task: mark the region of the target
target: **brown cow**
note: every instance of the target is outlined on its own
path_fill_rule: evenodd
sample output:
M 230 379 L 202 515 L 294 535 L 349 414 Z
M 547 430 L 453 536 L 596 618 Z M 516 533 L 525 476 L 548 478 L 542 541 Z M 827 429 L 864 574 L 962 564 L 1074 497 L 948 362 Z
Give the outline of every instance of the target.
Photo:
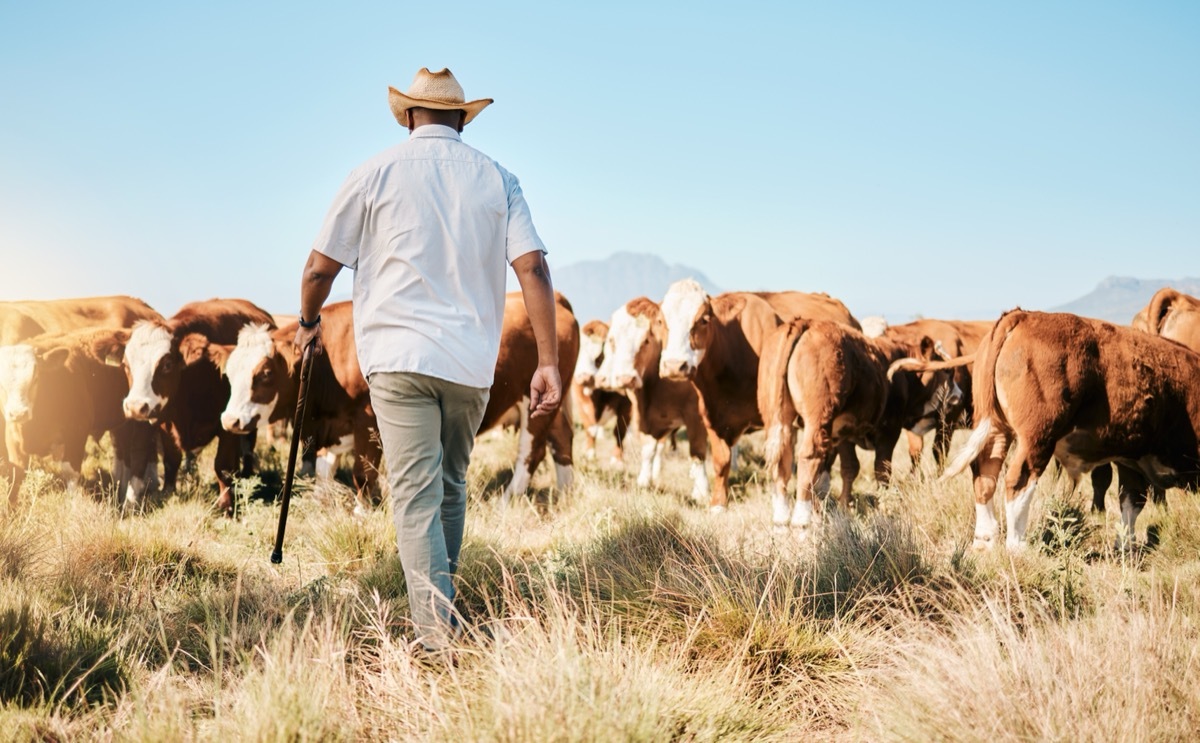
M 378 499 L 377 473 L 381 458 L 367 384 L 359 367 L 353 332 L 352 306 L 348 301 L 325 306 L 321 311 L 325 354 L 318 356 L 313 371 L 308 416 L 322 433 L 313 444 L 317 447 L 335 444 L 340 436 L 353 433 L 355 452 L 354 473 L 362 508 L 367 497 Z M 524 398 L 517 464 L 504 498 L 527 491 L 530 478 L 544 456 L 548 438 L 553 451 L 561 487 L 568 487 L 571 475 L 571 420 L 564 407 L 555 415 L 528 420 L 527 407 L 528 387 L 537 363 L 536 341 L 520 293 L 507 294 L 502 334 L 493 387 L 479 432 L 499 424 L 505 415 Z M 251 431 L 264 423 L 290 419 L 294 415 L 300 367 L 293 345 L 296 324 L 270 332 L 264 327 L 246 327 L 224 365 L 232 391 L 221 421 L 227 431 L 238 433 Z M 560 367 L 564 379 L 574 366 L 578 349 L 578 326 L 565 298 L 556 294 Z
M 707 435 L 695 388 L 690 382 L 663 378 L 660 374 L 660 358 L 666 328 L 659 305 L 647 298 L 640 296 L 614 312 L 605 347 L 604 361 L 597 376 L 597 384 L 633 398 L 639 430 L 649 438 L 643 445 L 641 467 L 637 482 L 640 487 L 646 487 L 657 481 L 661 467 L 661 459 L 665 444 L 679 427 L 687 427 L 693 485 L 692 496 L 697 501 L 707 501 L 709 493 L 705 464 L 707 449 Z
M 125 420 L 121 403 L 128 389 L 125 373 L 109 361 L 120 356 L 124 330 L 85 329 L 63 334 L 37 336 L 16 345 L 0 347 L 0 385 L 8 398 L 4 427 L 6 449 L 11 471 L 9 505 L 15 506 L 30 456 L 51 456 L 60 448 L 69 487 L 76 486 L 89 435 L 98 440 L 106 431 L 111 433 L 115 460 L 113 470 L 119 499 L 129 506 L 136 505 L 148 487 L 145 476 L 155 457 L 155 430 L 147 423 Z
M 585 436 L 584 454 L 590 460 L 596 459 L 596 440 L 606 422 L 613 418 L 615 445 L 611 461 L 615 464 L 623 461 L 623 445 L 632 415 L 632 404 L 625 394 L 598 387 L 596 381 L 597 372 L 605 359 L 605 344 L 609 329 L 609 325 L 599 320 L 591 320 L 581 329 L 580 348 L 571 386 L 571 392 L 575 417 Z
M 142 300 L 126 296 L 107 296 L 43 301 L 14 301 L 0 302 L 0 345 L 10 345 L 41 334 L 59 334 L 90 327 L 128 328 L 140 320 L 161 321 L 162 316 Z
M 123 360 L 131 389 L 123 402 L 126 418 L 156 422 L 162 431 L 165 493 L 174 489 L 184 452 L 196 451 L 217 438 L 218 446 L 214 463 L 219 489 L 217 507 L 228 515 L 233 513 L 232 479 L 234 475 L 247 476 L 253 468 L 253 442 L 222 430 L 220 416 L 229 398 L 229 385 L 222 372 L 227 350 L 222 347 L 235 344 L 242 327 L 249 323 L 258 323 L 273 327 L 271 314 L 243 299 L 214 299 L 185 305 L 167 322 L 139 322 L 130 333 Z
M 953 370 L 953 380 L 962 394 L 953 398 L 947 397 L 935 413 L 917 422 L 907 431 L 910 456 L 915 464 L 919 461 L 924 445 L 924 435 L 931 430 L 935 432 L 933 449 L 935 460 L 939 465 L 943 464 L 954 432 L 958 427 L 970 428 L 973 411 L 971 396 L 971 367 L 960 367 Z M 929 338 L 934 342 L 937 355 L 946 360 L 974 353 L 980 342 L 992 325 L 993 321 L 970 321 L 922 319 L 903 324 L 887 326 L 882 332 L 882 336 L 912 347 L 920 347 L 921 338 Z
M 1112 461 L 1124 465 L 1123 473 L 1141 480 L 1120 491 L 1124 538 L 1131 538 L 1148 487 L 1196 486 L 1200 478 L 1200 355 L 1177 343 L 1108 323 L 1067 314 L 1014 311 L 1004 314 L 976 352 L 974 400 L 978 426 L 943 477 L 948 478 L 972 465 L 976 498 L 975 548 L 982 549 L 994 544 L 1000 530 L 992 511 L 992 498 L 1011 441 L 1018 447 L 1006 478 L 1007 547 L 1012 550 L 1023 548 L 1031 498 L 1050 457 L 1056 457 L 1075 482 L 1090 468 Z M 943 366 L 966 362 L 965 358 Z
M 758 293 L 735 292 L 709 297 L 701 285 L 687 278 L 671 285 L 661 305 L 666 331 L 659 372 L 666 379 L 690 380 L 696 388 L 709 438 L 714 474 L 710 511 L 721 512 L 727 506 L 732 444 L 747 430 L 761 426 L 756 393 L 760 352 L 767 335 L 782 322 L 805 314 L 779 316 L 775 307 L 784 312 L 811 312 L 813 318 L 832 320 L 854 327 L 859 325 L 841 303 L 824 295 L 810 295 L 797 292 Z
M 875 450 L 875 480 L 886 487 L 890 479 L 892 454 L 902 430 L 935 413 L 940 404 L 939 391 L 951 384 L 948 371 L 918 373 L 901 369 L 891 372 L 888 367 L 899 360 L 917 357 L 928 360 L 934 355 L 934 341 L 924 336 L 910 344 L 886 338 L 868 338 L 853 328 L 827 321 L 795 319 L 771 332 L 762 350 L 758 381 L 758 405 L 767 434 L 766 459 L 774 478 L 772 494 L 773 522 L 777 528 L 793 527 L 804 530 L 810 526 L 816 504 L 828 489 L 828 472 L 835 455 L 840 457 L 842 478 L 841 505 L 850 508 L 853 483 L 860 471 L 855 445 Z M 787 493 L 796 453 L 797 497 L 793 511 Z M 804 425 L 799 450 L 795 446 L 795 424 Z

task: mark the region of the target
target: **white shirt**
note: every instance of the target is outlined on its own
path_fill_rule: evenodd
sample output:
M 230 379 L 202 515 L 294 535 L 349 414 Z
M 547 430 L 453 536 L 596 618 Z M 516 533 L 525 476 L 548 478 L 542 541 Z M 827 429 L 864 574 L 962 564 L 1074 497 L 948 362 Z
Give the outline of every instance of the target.
M 376 372 L 415 372 L 478 388 L 491 387 L 498 353 L 504 309 L 506 264 L 531 251 L 546 250 L 534 228 L 518 179 L 486 155 L 463 143 L 454 128 L 426 124 L 414 130 L 408 140 L 375 156 L 350 173 L 334 200 L 313 249 L 354 270 L 353 312 L 358 358 L 364 377 Z

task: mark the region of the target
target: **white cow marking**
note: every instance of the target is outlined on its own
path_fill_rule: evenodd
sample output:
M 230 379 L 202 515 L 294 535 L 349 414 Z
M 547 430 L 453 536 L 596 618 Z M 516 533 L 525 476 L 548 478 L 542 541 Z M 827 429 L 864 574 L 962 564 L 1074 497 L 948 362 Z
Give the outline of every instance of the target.
M 663 349 L 660 364 L 661 372 L 664 377 L 678 364 L 683 363 L 685 373 L 695 369 L 703 358 L 703 352 L 694 348 L 691 342 L 691 330 L 700 310 L 708 300 L 708 295 L 700 284 L 690 278 L 673 283 L 669 288 L 662 302 L 662 311 L 667 330 L 667 339 Z
M 588 384 L 592 382 L 598 372 L 597 361 L 604 352 L 604 338 L 593 335 L 582 335 L 580 339 L 580 347 L 574 374 L 575 380 L 581 384 Z
M 1009 551 L 1022 551 L 1025 547 L 1024 537 L 1028 523 L 1031 502 L 1038 483 L 1038 477 L 1031 477 L 1026 487 L 1013 499 L 1006 503 L 1006 508 L 1008 531 L 1006 538 L 1006 546 Z
M 512 479 L 502 494 L 501 501 L 502 505 L 507 506 L 513 495 L 523 495 L 527 492 L 531 479 L 529 468 L 532 451 L 533 436 L 529 429 L 529 398 L 525 397 L 518 404 L 520 419 L 518 439 L 518 452 L 514 466 Z
M 237 346 L 231 351 L 226 364 L 225 373 L 230 385 L 230 399 L 220 419 L 223 427 L 230 432 L 245 432 L 256 418 L 259 425 L 267 425 L 278 401 L 278 393 L 269 403 L 256 403 L 252 401 L 254 373 L 261 363 L 275 355 L 275 346 L 267 324 L 248 324 L 239 331 Z
M 161 410 L 166 404 L 168 400 L 154 392 L 152 385 L 155 371 L 161 359 L 170 354 L 172 343 L 171 335 L 166 328 L 147 322 L 139 322 L 133 329 L 125 351 L 125 360 L 128 365 L 131 379 L 129 391 L 124 401 L 124 409 L 128 417 L 137 417 L 137 412 L 144 407 L 152 412 Z
M 636 356 L 650 331 L 650 324 L 648 319 L 642 316 L 635 317 L 629 314 L 624 305 L 613 313 L 605 346 L 605 358 L 600 368 L 597 381 L 598 386 L 609 390 L 635 389 L 641 387 L 642 381 L 636 367 Z
M 0 347 L 0 396 L 4 397 L 4 418 L 10 422 L 20 422 L 30 417 L 35 389 L 35 373 L 37 366 L 37 358 L 33 348 L 29 345 L 22 344 L 10 346 Z
M 692 498 L 698 502 L 708 501 L 709 497 L 708 477 L 703 460 L 694 458 L 691 463 L 690 468 L 690 474 L 693 480 Z
M 976 521 L 974 535 L 973 550 L 984 550 L 989 548 L 995 543 L 999 533 L 999 525 L 996 519 L 991 502 L 984 504 L 976 503 Z

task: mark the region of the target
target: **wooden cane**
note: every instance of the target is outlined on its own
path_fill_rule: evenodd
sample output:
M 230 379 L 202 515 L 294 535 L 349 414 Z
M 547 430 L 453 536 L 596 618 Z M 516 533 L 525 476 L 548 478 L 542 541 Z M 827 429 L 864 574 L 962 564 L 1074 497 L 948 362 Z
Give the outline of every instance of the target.
M 303 431 L 313 356 L 313 345 L 311 341 L 304 349 L 302 357 L 300 377 L 293 426 L 293 430 L 283 488 L 276 541 L 270 559 L 273 564 L 280 564 L 283 558 L 282 550 L 299 446 L 303 436 Z

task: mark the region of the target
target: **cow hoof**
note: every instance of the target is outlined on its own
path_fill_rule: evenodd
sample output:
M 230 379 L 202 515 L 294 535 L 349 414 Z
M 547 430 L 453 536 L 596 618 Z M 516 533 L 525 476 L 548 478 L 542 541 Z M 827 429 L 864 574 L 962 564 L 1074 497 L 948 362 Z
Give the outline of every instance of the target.
M 709 507 L 709 513 L 715 515 L 722 514 L 726 512 L 726 507 L 721 505 L 715 505 Z
M 993 537 L 976 535 L 972 545 L 972 550 L 976 552 L 983 552 L 991 550 L 994 545 L 994 541 Z
M 1006 540 L 1006 549 L 1011 554 L 1020 554 L 1027 551 L 1027 544 L 1022 540 Z
M 812 533 L 811 524 L 796 524 L 794 523 L 790 525 L 792 533 L 797 541 L 803 542 L 808 540 Z
M 786 522 L 773 522 L 772 529 L 773 533 L 780 535 L 784 535 L 790 533 L 790 525 Z

